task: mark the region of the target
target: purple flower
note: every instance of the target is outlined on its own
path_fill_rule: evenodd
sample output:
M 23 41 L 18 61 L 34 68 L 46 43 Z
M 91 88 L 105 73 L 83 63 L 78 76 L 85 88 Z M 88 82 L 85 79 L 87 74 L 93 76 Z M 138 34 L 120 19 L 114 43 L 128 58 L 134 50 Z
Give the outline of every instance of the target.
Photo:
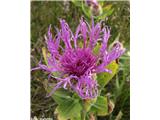
M 94 76 L 98 73 L 104 72 L 108 72 L 111 73 L 112 71 L 106 68 L 107 65 L 114 60 L 118 58 L 123 54 L 125 50 L 119 42 L 117 42 L 109 52 L 107 49 L 107 43 L 110 36 L 110 29 L 108 28 L 102 28 L 101 30 L 101 24 L 99 23 L 98 22 L 95 26 L 92 18 L 92 25 L 90 26 L 87 22 L 82 19 L 81 19 L 76 31 L 74 35 L 65 20 L 60 20 L 61 29 L 59 31 L 57 28 L 57 35 L 53 38 L 51 31 L 51 26 L 49 26 L 48 33 L 47 37 L 45 37 L 49 53 L 47 55 L 47 65 L 45 65 L 40 62 L 37 68 L 33 68 L 33 70 L 40 69 L 44 70 L 50 73 L 51 76 L 55 78 L 57 83 L 56 84 L 51 92 L 48 96 L 52 95 L 57 88 L 71 89 L 75 92 L 83 99 L 89 99 L 97 97 L 98 93 L 98 84 Z M 100 49 L 99 50 L 98 55 L 93 52 L 94 47 L 97 45 L 97 42 L 101 43 Z M 51 74 L 55 72 L 58 72 L 60 76 L 56 77 Z M 60 45 L 64 43 L 65 47 L 64 47 Z
M 102 10 L 103 11 L 101 6 L 98 2 L 98 0 L 85 0 L 85 4 L 90 8 L 92 15 L 97 16 L 102 14 Z
M 98 1 L 96 0 L 85 0 L 86 4 L 89 6 L 94 6 L 95 7 L 99 6 Z

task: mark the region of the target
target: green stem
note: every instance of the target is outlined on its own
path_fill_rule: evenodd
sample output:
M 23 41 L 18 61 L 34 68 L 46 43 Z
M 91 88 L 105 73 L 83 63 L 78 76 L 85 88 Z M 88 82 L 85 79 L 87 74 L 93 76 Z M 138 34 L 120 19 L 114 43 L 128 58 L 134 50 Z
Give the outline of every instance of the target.
M 82 120 L 85 120 L 86 118 L 86 112 L 87 114 L 85 107 L 85 101 L 82 101 L 83 107 L 83 108 L 81 116 Z
M 85 120 L 86 116 L 86 111 L 84 109 L 82 112 L 82 120 Z

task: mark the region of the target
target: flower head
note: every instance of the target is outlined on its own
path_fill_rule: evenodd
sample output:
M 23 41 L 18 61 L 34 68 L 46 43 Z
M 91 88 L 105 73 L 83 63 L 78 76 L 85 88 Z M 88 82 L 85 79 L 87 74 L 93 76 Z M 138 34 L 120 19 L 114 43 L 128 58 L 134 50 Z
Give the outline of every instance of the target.
M 91 11 L 94 16 L 98 16 L 98 15 L 102 14 L 102 8 L 100 4 L 99 5 L 98 0 L 85 0 L 85 4 L 89 7 L 90 7 Z
M 98 84 L 94 76 L 98 73 L 103 72 L 107 72 L 111 73 L 112 71 L 106 68 L 107 65 L 114 60 L 118 58 L 123 54 L 125 50 L 119 42 L 117 42 L 109 52 L 107 49 L 107 43 L 110 36 L 110 29 L 107 27 L 101 28 L 101 24 L 99 23 L 98 22 L 95 26 L 93 19 L 91 27 L 83 18 L 80 21 L 80 23 L 77 28 L 75 34 L 72 32 L 65 20 L 60 20 L 61 29 L 59 31 L 57 28 L 57 35 L 53 38 L 51 31 L 51 26 L 49 26 L 47 37 L 45 37 L 49 53 L 47 56 L 47 65 L 40 63 L 36 69 L 42 69 L 50 73 L 51 74 L 55 72 L 59 72 L 59 76 L 58 77 L 52 76 L 56 79 L 57 83 L 54 87 L 52 91 L 49 95 L 49 96 L 53 94 L 55 90 L 59 89 L 57 88 L 71 89 L 75 92 L 83 99 L 89 99 L 97 97 L 98 93 Z M 98 54 L 93 53 L 94 48 L 97 44 L 98 43 L 102 44 L 101 45 Z M 61 46 L 60 42 L 61 43 L 64 44 L 65 47 Z
M 92 5 L 96 7 L 97 5 L 98 7 L 98 1 L 96 0 L 85 0 L 85 1 L 88 6 L 92 6 Z

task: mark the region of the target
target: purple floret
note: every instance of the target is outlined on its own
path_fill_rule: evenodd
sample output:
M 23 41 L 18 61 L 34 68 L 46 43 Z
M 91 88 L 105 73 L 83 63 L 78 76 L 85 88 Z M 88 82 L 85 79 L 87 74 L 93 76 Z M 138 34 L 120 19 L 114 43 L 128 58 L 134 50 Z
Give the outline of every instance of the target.
M 91 50 L 87 48 L 81 49 L 82 48 L 78 48 L 76 49 L 72 49 L 66 50 L 63 54 L 60 59 L 61 67 L 63 70 L 63 72 L 69 75 L 74 75 L 79 77 L 85 74 L 86 71 L 92 68 L 92 69 L 96 67 L 96 65 L 97 57 L 93 54 Z
M 95 76 L 96 73 L 105 72 L 112 73 L 112 71 L 106 68 L 107 65 L 118 58 L 123 54 L 125 50 L 119 42 L 116 43 L 110 51 L 107 50 L 107 46 L 108 40 L 110 36 L 110 30 L 107 26 L 107 28 L 101 28 L 101 23 L 96 23 L 98 24 L 94 25 L 94 21 L 92 18 L 92 26 L 90 26 L 87 22 L 82 19 L 81 19 L 76 31 L 74 35 L 69 27 L 69 25 L 64 21 L 66 20 L 60 20 L 61 29 L 59 31 L 57 28 L 57 34 L 53 39 L 51 31 L 51 26 L 49 26 L 47 37 L 45 37 L 48 50 L 47 61 L 47 65 L 45 65 L 40 62 L 38 66 L 38 67 L 31 69 L 34 70 L 41 69 L 46 71 L 53 77 L 57 80 L 57 84 L 53 87 L 53 89 L 49 95 L 47 96 L 51 96 L 54 92 L 56 90 L 60 88 L 68 89 L 72 89 L 75 92 L 83 99 L 90 99 L 94 98 L 98 96 L 98 84 L 94 76 Z M 98 44 L 97 43 L 98 41 L 101 46 L 98 55 L 93 52 L 94 47 Z M 58 77 L 56 75 L 56 77 L 50 74 L 54 73 L 54 72 L 58 72 L 60 73 Z M 60 43 L 64 42 L 65 47 L 62 47 Z

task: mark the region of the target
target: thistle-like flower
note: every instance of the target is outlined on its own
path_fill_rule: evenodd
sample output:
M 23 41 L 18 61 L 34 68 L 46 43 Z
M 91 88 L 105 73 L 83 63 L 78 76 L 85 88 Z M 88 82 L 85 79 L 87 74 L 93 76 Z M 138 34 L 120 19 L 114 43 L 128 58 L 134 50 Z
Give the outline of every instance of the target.
M 59 76 L 55 76 L 51 75 L 56 79 L 56 84 L 53 88 L 49 95 L 49 96 L 53 94 L 55 90 L 60 89 L 58 88 L 70 89 L 77 93 L 82 99 L 90 99 L 94 98 L 98 96 L 98 84 L 95 76 L 97 73 L 106 72 L 112 73 L 112 71 L 106 68 L 107 65 L 114 60 L 118 58 L 123 54 L 125 50 L 119 42 L 115 43 L 112 49 L 109 52 L 107 45 L 108 40 L 110 36 L 110 28 L 106 27 L 101 28 L 101 23 L 97 23 L 95 26 L 93 18 L 91 27 L 83 18 L 80 21 L 80 23 L 77 28 L 75 34 L 72 32 L 65 20 L 60 20 L 61 29 L 59 31 L 57 28 L 57 34 L 53 39 L 51 31 L 51 26 L 49 26 L 48 33 L 47 37 L 45 37 L 49 53 L 47 56 L 47 65 L 45 65 L 41 63 L 39 63 L 38 67 L 34 68 L 33 70 L 37 69 L 41 69 L 46 71 L 50 73 L 51 74 L 55 72 L 59 72 Z M 93 51 L 98 42 L 100 45 L 99 49 L 98 54 L 94 53 Z
M 98 1 L 96 0 L 85 0 L 86 4 L 89 6 L 93 6 L 97 7 L 98 5 Z
M 99 5 L 98 0 L 85 0 L 86 5 L 89 7 L 90 7 L 91 11 L 94 16 L 98 16 L 98 15 L 102 14 L 102 8 L 100 4 Z

